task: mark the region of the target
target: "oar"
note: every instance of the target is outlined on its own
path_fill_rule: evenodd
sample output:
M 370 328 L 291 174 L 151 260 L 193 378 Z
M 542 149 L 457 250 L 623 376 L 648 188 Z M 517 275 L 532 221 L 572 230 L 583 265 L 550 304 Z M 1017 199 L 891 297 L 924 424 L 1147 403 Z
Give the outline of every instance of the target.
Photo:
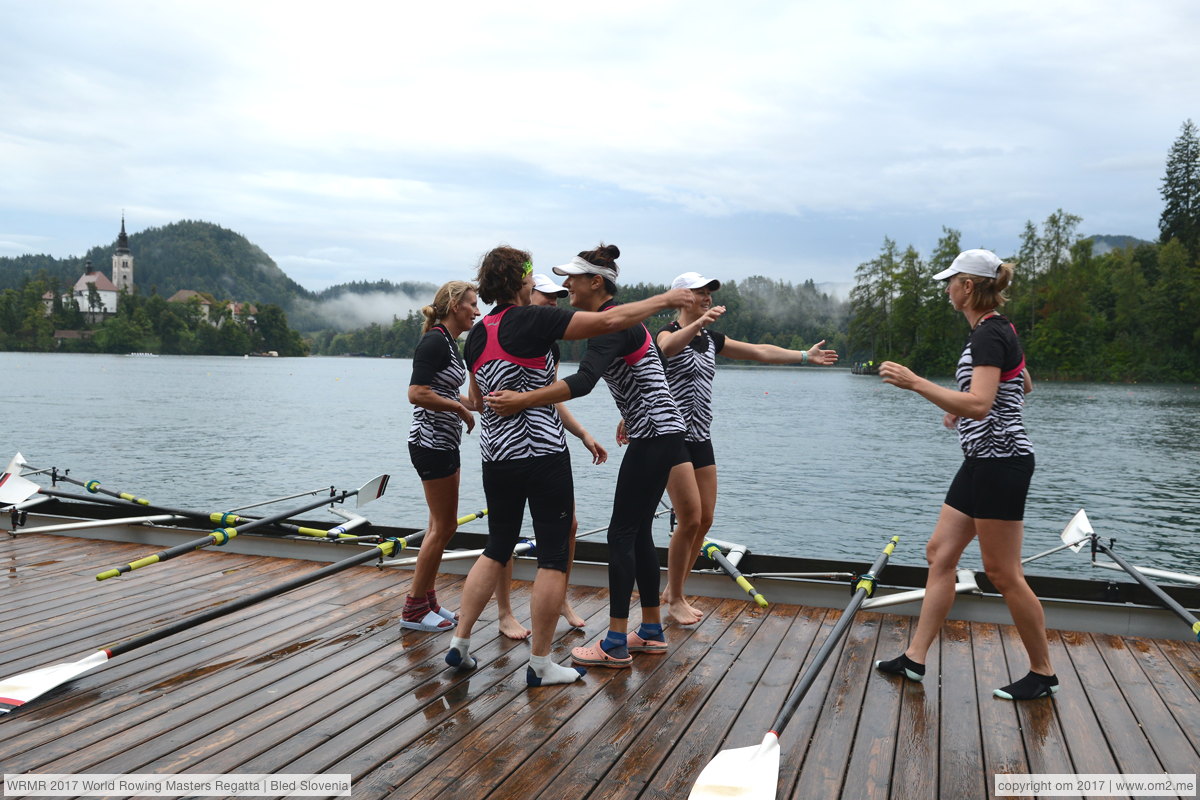
M 40 486 L 21 476 L 21 466 L 26 463 L 20 453 L 17 453 L 0 476 L 0 508 L 11 506 L 26 500 L 38 492 Z
M 900 538 L 893 536 L 869 571 L 858 578 L 853 598 L 815 656 L 812 662 L 786 700 L 781 711 L 760 745 L 723 751 L 717 754 L 702 771 L 688 798 L 695 800 L 736 797 L 751 800 L 774 800 L 777 789 L 780 757 L 778 739 L 780 733 L 794 714 L 828 658 L 848 628 L 853 617 L 866 597 L 873 593 L 878 578 Z
M 119 655 L 289 591 L 375 558 L 391 555 L 396 544 L 389 540 L 355 555 L 284 582 L 278 585 L 185 618 L 153 631 L 99 650 L 78 661 L 50 666 L 0 680 L 0 714 L 11 712 L 32 700 Z
M 748 594 L 756 603 L 760 607 L 766 608 L 769 604 L 765 597 L 758 592 L 755 588 L 725 556 L 717 545 L 711 541 L 706 541 L 701 549 L 704 554 L 713 561 Z
M 1090 535 L 1091 551 L 1094 562 L 1096 552 L 1102 552 L 1122 568 L 1137 582 L 1153 594 L 1163 605 L 1174 613 L 1190 626 L 1198 641 L 1200 638 L 1200 620 L 1146 577 L 1135 567 L 1116 554 L 1110 547 L 1103 544 L 1095 533 L 1083 509 L 1082 508 L 1071 522 Z
M 357 496 L 359 506 L 377 499 L 384 493 L 389 476 L 385 474 L 379 476 L 356 490 L 344 491 L 333 497 L 325 497 L 298 508 L 255 520 L 239 526 L 219 528 L 203 537 L 97 574 L 95 579 L 102 581 L 153 564 L 165 561 L 212 544 L 224 545 L 233 537 L 259 527 L 275 523 L 328 503 L 343 502 L 351 496 Z

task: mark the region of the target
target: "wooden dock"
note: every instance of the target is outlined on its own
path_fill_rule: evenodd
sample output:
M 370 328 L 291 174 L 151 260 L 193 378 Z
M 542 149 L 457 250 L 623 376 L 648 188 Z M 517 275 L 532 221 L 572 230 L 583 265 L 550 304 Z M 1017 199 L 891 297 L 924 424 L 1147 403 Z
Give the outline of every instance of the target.
M 481 666 L 467 675 L 447 671 L 442 660 L 450 636 L 403 631 L 398 624 L 407 583 L 394 572 L 361 566 L 122 656 L 0 719 L 0 771 L 7 773 L 350 773 L 354 798 L 682 798 L 717 750 L 758 744 L 798 675 L 841 612 L 776 604 L 764 612 L 740 600 L 698 599 L 707 617 L 693 629 L 669 628 L 670 653 L 637 656 L 630 670 L 593 669 L 581 684 L 526 690 L 524 676 L 528 645 L 501 638 L 491 607 L 473 632 L 473 651 Z M 991 797 L 995 773 L 1195 773 L 1200 763 L 1200 647 L 1194 643 L 1051 631 L 1052 656 L 1063 688 L 1055 700 L 1016 704 L 992 698 L 991 689 L 1025 673 L 1023 649 L 1009 625 L 949 622 L 920 685 L 877 674 L 872 661 L 900 653 L 909 635 L 911 618 L 863 611 L 782 736 L 780 798 L 963 799 Z M 28 534 L 0 539 L 0 677 L 70 660 L 319 565 L 304 561 L 204 551 L 98 584 L 96 571 L 147 554 L 146 546 Z M 588 622 L 585 633 L 560 626 L 554 654 L 565 662 L 570 647 L 593 641 L 608 625 L 604 590 L 574 588 L 571 601 Z M 463 577 L 447 574 L 438 587 L 443 604 L 455 608 Z M 518 614 L 528 615 L 528 583 L 513 587 Z

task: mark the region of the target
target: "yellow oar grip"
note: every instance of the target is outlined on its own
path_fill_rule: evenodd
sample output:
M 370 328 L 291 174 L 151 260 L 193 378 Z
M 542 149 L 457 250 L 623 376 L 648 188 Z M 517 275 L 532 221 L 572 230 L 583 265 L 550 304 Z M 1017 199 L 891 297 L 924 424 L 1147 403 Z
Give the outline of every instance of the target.
M 140 498 L 128 493 L 119 493 L 119 498 L 142 505 L 149 505 L 150 503 L 149 499 Z
M 386 540 L 378 546 L 383 556 L 391 556 L 394 551 L 398 540 Z M 400 540 L 401 546 L 404 543 Z
M 1200 639 L 1200 621 L 1197 621 L 1192 627 L 1193 632 L 1196 633 L 1198 639 Z
M 327 531 L 305 527 L 297 527 L 297 532 L 303 535 L 324 537 L 327 535 Z
M 160 557 L 156 554 L 132 562 L 128 565 L 130 570 L 135 570 L 159 562 Z
M 893 553 L 894 549 L 900 538 L 897 534 L 891 538 L 888 545 L 884 548 L 883 552 L 889 556 Z
M 99 582 L 113 577 L 117 577 L 122 573 L 117 569 L 110 569 L 110 570 L 97 574 L 96 578 Z

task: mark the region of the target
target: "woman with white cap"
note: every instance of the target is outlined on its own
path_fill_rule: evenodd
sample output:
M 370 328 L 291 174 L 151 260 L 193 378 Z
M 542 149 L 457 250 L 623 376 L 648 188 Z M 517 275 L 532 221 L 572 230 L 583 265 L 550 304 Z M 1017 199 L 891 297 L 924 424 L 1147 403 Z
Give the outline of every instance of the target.
M 744 343 L 708 328 L 724 313 L 725 307 L 712 305 L 712 293 L 720 289 L 720 281 L 687 271 L 673 279 L 672 288 L 691 289 L 696 301 L 692 307 L 680 310 L 678 318 L 657 333 L 656 342 L 666 361 L 666 375 L 673 395 L 687 423 L 685 440 L 700 500 L 699 523 L 691 535 L 682 535 L 678 528 L 670 541 L 668 564 L 668 585 L 662 599 L 672 619 L 682 624 L 692 624 L 702 619 L 702 613 L 688 603 L 684 593 L 684 585 L 713 521 L 717 491 L 717 470 L 710 430 L 712 419 L 712 391 L 717 353 L 733 359 L 775 364 L 808 364 L 825 365 L 837 363 L 836 351 L 822 349 L 825 339 L 805 351 L 790 350 L 773 345 Z M 690 477 L 684 469 L 673 470 L 667 487 L 674 507 L 690 493 Z
M 878 370 L 883 381 L 921 395 L 945 412 L 944 425 L 957 430 L 965 459 L 948 491 L 926 551 L 929 565 L 926 590 L 917 627 L 905 652 L 893 660 L 875 662 L 879 670 L 918 682 L 924 678 L 926 656 L 953 604 L 955 576 L 959 557 L 969 542 L 978 537 L 985 573 L 1004 598 L 1027 653 L 1031 669 L 1023 679 L 993 691 L 996 696 L 1013 701 L 1049 697 L 1058 691 L 1058 681 L 1050 663 L 1043 609 L 1024 577 L 1020 559 L 1023 534 L 1023 513 L 1034 466 L 1034 451 L 1023 425 L 1022 410 L 1025 394 L 1032 389 L 1016 327 L 996 311 L 1007 299 L 1004 292 L 1012 280 L 1013 267 L 989 251 L 976 249 L 961 252 L 948 268 L 933 277 L 946 282 L 946 291 L 954 308 L 962 313 L 972 329 L 956 370 L 958 391 L 927 381 L 898 363 L 884 361 Z
M 503 392 L 483 398 L 486 405 L 503 416 L 585 395 L 603 377 L 621 413 L 630 443 L 620 466 L 608 533 L 609 548 L 610 625 L 607 635 L 593 646 L 574 648 L 571 657 L 576 664 L 624 669 L 632 664 L 631 652 L 666 653 L 667 647 L 660 614 L 659 566 L 651 532 L 654 514 L 672 469 L 681 464 L 690 465 L 683 441 L 686 426 L 669 390 L 661 360 L 648 329 L 643 325 L 591 339 L 577 372 L 543 389 L 523 393 Z M 616 305 L 619 248 L 602 244 L 594 250 L 582 252 L 569 263 L 553 269 L 556 274 L 563 275 L 573 308 L 611 313 L 626 306 Z M 628 630 L 630 605 L 635 584 L 638 590 L 642 613 L 641 625 L 635 633 Z M 694 300 L 691 292 L 676 288 L 690 302 Z

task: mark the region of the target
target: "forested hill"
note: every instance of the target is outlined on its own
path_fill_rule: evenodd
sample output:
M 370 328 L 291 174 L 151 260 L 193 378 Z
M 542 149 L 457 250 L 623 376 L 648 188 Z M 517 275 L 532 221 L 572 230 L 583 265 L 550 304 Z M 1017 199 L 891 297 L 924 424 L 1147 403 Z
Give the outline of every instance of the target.
M 286 275 L 267 253 L 240 234 L 208 222 L 186 220 L 128 235 L 129 247 L 134 260 L 134 280 L 137 293 L 143 297 L 158 295 L 167 299 L 182 288 L 208 294 L 219 300 L 278 305 L 286 311 L 291 327 L 304 331 L 357 327 L 373 321 L 389 322 L 394 315 L 404 316 L 411 308 L 428 302 L 437 286 L 419 281 L 396 284 L 386 280 L 340 284 L 317 293 L 309 291 Z M 28 280 L 56 281 L 61 291 L 74 284 L 84 270 L 87 261 L 110 278 L 115 242 L 90 248 L 83 256 L 60 259 L 43 254 L 0 258 L 0 290 L 21 289 Z
M 286 275 L 264 251 L 239 234 L 208 222 L 186 220 L 128 235 L 129 247 L 134 259 L 134 280 L 138 293 L 144 296 L 157 294 L 167 298 L 182 288 L 208 293 L 218 299 L 276 304 L 286 308 L 298 297 L 310 298 L 314 295 Z M 115 242 L 96 246 L 79 258 L 57 259 L 43 255 L 0 259 L 0 289 L 19 288 L 25 279 L 36 277 L 42 272 L 64 286 L 72 284 L 84 270 L 85 261 L 90 260 L 95 268 L 110 276 Z

